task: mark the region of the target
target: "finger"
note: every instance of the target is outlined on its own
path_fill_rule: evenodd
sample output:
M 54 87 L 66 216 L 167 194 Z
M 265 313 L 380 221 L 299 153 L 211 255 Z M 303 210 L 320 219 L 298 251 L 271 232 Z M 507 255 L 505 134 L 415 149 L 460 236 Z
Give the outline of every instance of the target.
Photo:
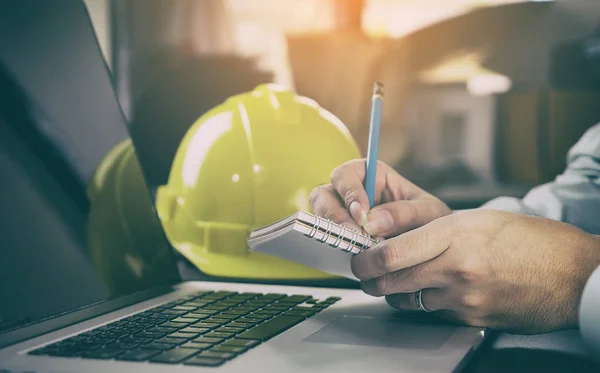
M 398 293 L 409 293 L 426 288 L 442 287 L 446 282 L 444 275 L 445 271 L 439 267 L 445 263 L 439 263 L 439 258 L 426 263 L 398 271 L 386 274 L 379 277 L 367 280 L 361 282 L 361 287 L 364 292 L 373 296 L 380 296 Z
M 403 200 L 382 204 L 372 209 L 368 215 L 368 222 L 364 227 L 365 231 L 371 235 L 388 237 L 398 235 L 426 224 L 440 217 L 450 214 L 451 212 L 445 204 L 436 198 L 430 197 L 417 200 Z
M 367 214 L 370 208 L 369 200 L 364 187 L 364 181 L 366 170 L 366 164 L 364 159 L 360 159 L 350 161 L 337 168 L 332 172 L 331 181 L 334 188 L 340 197 L 353 218 L 360 226 L 364 226 L 367 222 Z M 387 166 L 379 161 L 377 166 L 375 188 L 375 203 L 379 204 L 382 198 L 382 192 L 386 186 L 386 175 L 388 172 Z
M 317 187 L 310 193 L 309 202 L 314 213 L 326 219 L 330 219 L 339 224 L 342 224 L 350 228 L 360 230 L 359 226 L 354 220 L 337 195 L 331 184 Z
M 426 262 L 442 254 L 449 246 L 453 237 L 455 222 L 455 216 L 451 215 L 436 220 L 426 225 L 396 237 L 388 239 L 353 257 L 351 263 L 351 268 L 355 276 L 361 280 L 372 279 Z
M 435 311 L 446 310 L 448 306 L 446 294 L 444 290 L 437 288 L 428 288 L 422 290 L 422 303 L 428 310 Z M 390 306 L 398 309 L 412 311 L 419 311 L 416 300 L 416 293 L 403 293 L 393 294 L 386 296 L 386 300 Z

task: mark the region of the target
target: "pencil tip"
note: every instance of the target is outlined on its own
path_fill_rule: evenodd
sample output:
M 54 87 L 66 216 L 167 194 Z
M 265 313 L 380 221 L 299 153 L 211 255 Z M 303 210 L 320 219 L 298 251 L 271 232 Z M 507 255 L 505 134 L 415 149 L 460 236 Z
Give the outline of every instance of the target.
M 375 95 L 379 95 L 383 96 L 384 92 L 384 87 L 383 83 L 379 82 L 380 81 L 375 81 L 373 90 L 373 94 Z

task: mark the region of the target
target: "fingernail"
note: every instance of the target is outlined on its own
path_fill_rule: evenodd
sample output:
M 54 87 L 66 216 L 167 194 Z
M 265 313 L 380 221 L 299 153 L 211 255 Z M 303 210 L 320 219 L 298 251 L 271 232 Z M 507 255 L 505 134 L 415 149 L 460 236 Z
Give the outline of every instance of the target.
M 393 229 L 393 219 L 390 213 L 386 210 L 378 210 L 376 211 L 372 211 L 368 216 L 368 223 L 364 227 L 366 232 L 373 236 L 384 235 L 389 232 Z
M 351 215 L 359 225 L 359 226 L 364 227 L 367 223 L 367 217 L 366 213 L 358 201 L 354 201 L 349 205 Z

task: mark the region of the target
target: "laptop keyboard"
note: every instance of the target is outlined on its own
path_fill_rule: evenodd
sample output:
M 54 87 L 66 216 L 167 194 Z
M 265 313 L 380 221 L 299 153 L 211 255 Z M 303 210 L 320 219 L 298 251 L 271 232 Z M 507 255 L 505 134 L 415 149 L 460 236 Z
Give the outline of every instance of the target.
M 244 293 L 221 291 L 195 293 L 177 300 L 128 317 L 29 352 L 29 354 L 96 359 L 131 361 L 202 366 L 219 366 L 301 322 L 341 299 L 333 296 L 321 301 L 308 296 L 300 295 Z

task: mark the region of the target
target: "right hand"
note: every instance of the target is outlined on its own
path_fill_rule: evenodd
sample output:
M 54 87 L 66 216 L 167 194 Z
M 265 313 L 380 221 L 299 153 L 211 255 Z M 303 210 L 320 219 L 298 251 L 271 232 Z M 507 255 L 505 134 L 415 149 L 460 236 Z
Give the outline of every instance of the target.
M 311 193 L 309 198 L 311 207 L 316 214 L 352 228 L 357 229 L 361 227 L 372 236 L 385 237 L 395 236 L 426 224 L 442 216 L 448 215 L 452 212 L 441 200 L 426 192 L 401 176 L 389 166 L 382 162 L 378 162 L 376 173 L 375 194 L 375 207 L 371 210 L 366 192 L 363 185 L 366 171 L 364 158 L 349 161 L 336 168 L 331 175 L 331 184 L 316 187 Z

